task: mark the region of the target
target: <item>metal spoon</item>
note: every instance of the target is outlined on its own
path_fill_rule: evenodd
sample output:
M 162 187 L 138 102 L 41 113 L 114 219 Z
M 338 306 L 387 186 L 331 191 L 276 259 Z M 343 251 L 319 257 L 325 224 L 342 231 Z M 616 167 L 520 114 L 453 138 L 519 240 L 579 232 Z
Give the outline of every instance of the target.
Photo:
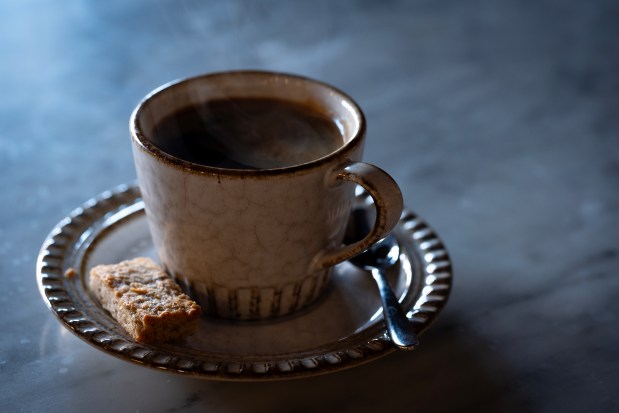
M 389 235 L 359 255 L 349 261 L 356 266 L 371 273 L 377 285 L 382 302 L 384 318 L 386 322 L 388 333 L 393 343 L 399 348 L 405 350 L 413 350 L 419 343 L 418 338 L 413 329 L 413 323 L 407 318 L 389 284 L 385 276 L 385 271 L 398 262 L 400 249 L 397 240 L 393 235 Z M 367 227 L 366 211 L 359 209 L 352 212 L 355 223 L 355 232 L 363 234 Z

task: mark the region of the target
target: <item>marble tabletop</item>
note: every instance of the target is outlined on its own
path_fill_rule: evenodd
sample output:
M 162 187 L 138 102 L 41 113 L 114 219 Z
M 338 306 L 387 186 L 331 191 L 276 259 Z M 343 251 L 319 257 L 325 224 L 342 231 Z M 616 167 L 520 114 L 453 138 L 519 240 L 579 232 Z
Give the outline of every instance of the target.
M 0 268 L 3 285 L 0 306 L 0 412 L 198 412 L 357 412 L 382 411 L 457 412 L 619 412 L 619 31 L 619 8 L 614 1 L 563 2 L 557 1 L 295 1 L 155 2 L 26 0 L 0 3 L 0 189 Z M 42 301 L 35 281 L 35 263 L 41 243 L 55 224 L 86 199 L 135 177 L 128 134 L 128 115 L 147 92 L 169 80 L 206 72 L 251 67 L 296 73 L 324 80 L 348 92 L 365 110 L 369 124 L 366 159 L 385 168 L 400 184 L 407 205 L 432 224 L 449 248 L 454 264 L 454 287 L 447 307 L 413 352 L 397 352 L 354 369 L 291 381 L 248 383 L 203 381 L 152 370 L 111 357 L 85 343 L 61 326 Z

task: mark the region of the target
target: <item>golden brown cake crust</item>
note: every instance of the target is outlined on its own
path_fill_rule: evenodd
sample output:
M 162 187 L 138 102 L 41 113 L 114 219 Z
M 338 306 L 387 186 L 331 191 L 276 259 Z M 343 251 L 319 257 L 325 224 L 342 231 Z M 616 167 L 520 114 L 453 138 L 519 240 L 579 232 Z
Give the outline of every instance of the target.
M 90 273 L 90 288 L 104 307 L 136 341 L 146 343 L 170 341 L 183 339 L 197 331 L 202 311 L 198 304 L 185 294 L 169 275 L 151 259 L 141 257 L 115 264 L 95 266 Z

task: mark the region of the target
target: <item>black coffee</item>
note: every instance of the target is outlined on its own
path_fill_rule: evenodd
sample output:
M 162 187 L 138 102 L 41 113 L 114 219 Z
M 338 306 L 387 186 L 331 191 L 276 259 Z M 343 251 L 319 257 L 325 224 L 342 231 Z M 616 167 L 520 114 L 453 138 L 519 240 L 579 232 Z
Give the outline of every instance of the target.
M 307 106 L 277 99 L 265 98 L 234 98 L 209 101 L 201 105 L 184 108 L 162 119 L 155 127 L 152 142 L 162 150 L 173 156 L 195 163 L 215 167 L 238 169 L 268 169 L 285 167 L 308 162 L 323 157 L 341 147 L 343 143 L 343 137 L 337 126 L 331 118 Z

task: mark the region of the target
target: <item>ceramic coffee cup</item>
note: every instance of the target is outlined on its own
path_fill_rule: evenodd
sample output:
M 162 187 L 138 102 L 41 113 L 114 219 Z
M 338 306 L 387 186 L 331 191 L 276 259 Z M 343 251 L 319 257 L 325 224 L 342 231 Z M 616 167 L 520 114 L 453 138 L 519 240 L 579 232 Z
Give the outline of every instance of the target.
M 303 77 L 271 72 L 239 71 L 210 74 L 169 83 L 155 90 L 139 103 L 130 120 L 134 159 L 150 230 L 161 263 L 209 314 L 234 319 L 263 319 L 289 314 L 312 303 L 325 289 L 334 266 L 361 252 L 386 235 L 398 222 L 402 209 L 402 195 L 396 183 L 385 171 L 361 161 L 366 129 L 364 115 L 356 103 L 344 93 L 326 84 Z M 169 153 L 153 142 L 158 122 L 184 108 L 219 99 L 243 99 L 247 98 L 276 99 L 300 104 L 322 113 L 336 124 L 343 141 L 335 150 L 317 159 L 284 167 L 250 169 L 224 168 L 195 163 Z M 364 239 L 349 245 L 342 245 L 355 188 L 355 184 L 361 185 L 372 195 L 376 209 L 376 220 L 370 232 Z

